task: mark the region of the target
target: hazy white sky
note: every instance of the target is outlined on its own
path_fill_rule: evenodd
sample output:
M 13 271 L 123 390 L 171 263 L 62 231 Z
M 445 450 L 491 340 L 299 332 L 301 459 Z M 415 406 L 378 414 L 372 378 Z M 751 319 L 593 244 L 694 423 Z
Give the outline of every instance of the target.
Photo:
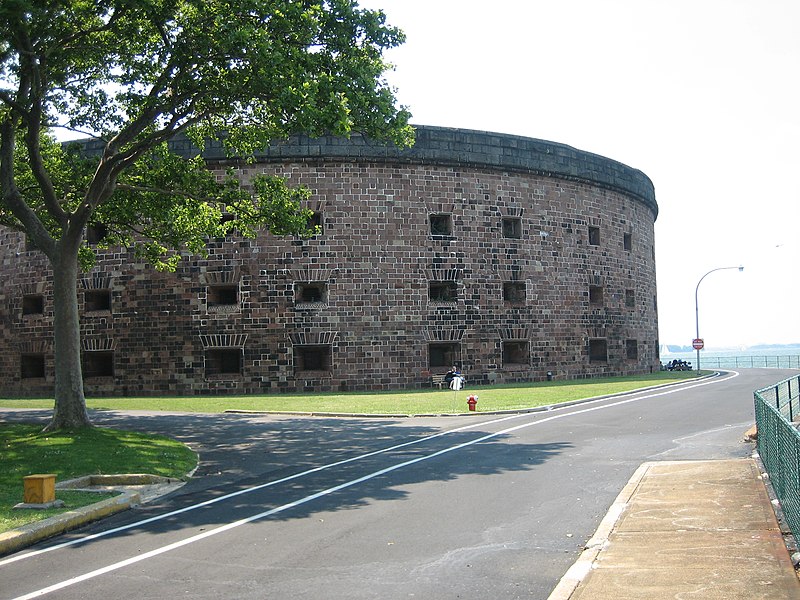
M 800 342 L 800 191 L 795 177 L 800 169 L 800 33 L 800 3 L 796 0 L 554 0 L 360 0 L 363 7 L 384 9 L 390 23 L 406 31 L 407 44 L 386 54 L 397 69 L 388 77 L 402 103 L 411 109 L 414 123 L 502 132 L 550 140 L 609 157 L 644 171 L 653 181 L 660 212 L 656 225 L 656 244 L 660 338 L 662 343 L 689 345 L 695 333 L 695 287 L 702 276 L 713 268 L 744 265 L 745 271 L 721 271 L 707 276 L 699 288 L 700 332 L 708 347 Z

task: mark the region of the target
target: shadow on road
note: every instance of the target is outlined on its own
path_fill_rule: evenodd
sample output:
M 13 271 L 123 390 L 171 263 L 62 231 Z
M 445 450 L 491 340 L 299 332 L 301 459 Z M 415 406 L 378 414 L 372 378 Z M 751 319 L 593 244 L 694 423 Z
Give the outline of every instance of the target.
M 208 528 L 251 516 L 294 502 L 300 503 L 267 518 L 284 520 L 303 518 L 320 511 L 348 510 L 379 501 L 402 501 L 409 495 L 409 487 L 419 483 L 434 481 L 450 481 L 466 475 L 488 475 L 527 470 L 570 448 L 572 444 L 559 442 L 526 444 L 500 436 L 469 445 L 490 432 L 479 428 L 454 432 L 391 452 L 383 453 L 310 473 L 314 469 L 439 433 L 443 428 L 418 424 L 408 420 L 299 417 L 133 413 L 94 411 L 92 415 L 95 425 L 167 435 L 187 444 L 200 454 L 200 466 L 188 484 L 175 494 L 109 520 L 116 527 L 225 496 L 237 492 L 260 488 L 225 499 L 213 505 L 224 510 L 201 509 L 183 512 L 146 526 L 135 526 L 124 533 L 171 531 L 186 528 Z M 0 415 L 6 421 L 48 422 L 50 411 L 22 411 L 3 409 Z M 337 486 L 347 487 L 309 502 L 302 502 L 303 498 Z M 74 537 L 107 528 L 109 522 L 86 527 Z M 414 463 L 388 473 L 371 477 L 375 473 L 408 462 Z M 264 486 L 272 481 L 307 473 L 278 485 Z M 460 444 L 467 445 L 431 458 L 426 457 Z M 348 482 L 368 477 L 352 487 Z

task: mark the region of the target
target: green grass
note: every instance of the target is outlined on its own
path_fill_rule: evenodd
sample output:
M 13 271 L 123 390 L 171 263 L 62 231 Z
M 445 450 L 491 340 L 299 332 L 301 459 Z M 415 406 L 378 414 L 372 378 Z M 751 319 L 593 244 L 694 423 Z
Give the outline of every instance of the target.
M 471 393 L 478 396 L 478 411 L 510 410 L 528 408 L 617 393 L 697 377 L 697 372 L 658 372 L 649 375 L 489 386 L 470 386 L 458 392 L 434 389 L 381 392 L 298 394 L 280 394 L 257 396 L 161 397 L 97 398 L 87 399 L 89 409 L 108 410 L 129 410 L 172 411 L 196 413 L 218 413 L 227 410 L 236 410 L 317 413 L 321 412 L 400 415 L 462 413 L 467 411 L 466 399 Z M 22 399 L 0 400 L 0 408 L 52 408 L 52 400 Z
M 44 510 L 12 510 L 13 506 L 23 500 L 23 477 L 30 474 L 56 473 L 58 482 L 85 475 L 125 473 L 146 473 L 178 478 L 183 477 L 194 468 L 197 459 L 195 453 L 183 444 L 165 437 L 101 428 L 86 429 L 76 432 L 42 433 L 40 425 L 0 423 L 0 532 L 98 501 L 104 497 L 91 493 L 56 490 L 56 497 L 66 503 L 65 508 Z
M 0 533 L 6 531 L 20 527 L 24 525 L 51 517 L 65 512 L 95 503 L 107 498 L 112 497 L 117 494 L 112 492 L 106 493 L 70 491 L 57 490 L 57 498 L 64 501 L 64 506 L 59 508 L 36 510 L 11 510 L 10 507 L 22 500 L 21 490 L 18 497 L 9 505 L 5 505 L 4 490 L 0 486 Z

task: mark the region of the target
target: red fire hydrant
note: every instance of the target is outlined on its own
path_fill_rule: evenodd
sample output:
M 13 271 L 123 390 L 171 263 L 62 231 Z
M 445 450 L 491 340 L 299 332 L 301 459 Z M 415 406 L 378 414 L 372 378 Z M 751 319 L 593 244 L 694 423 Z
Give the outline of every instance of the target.
M 468 408 L 469 406 L 469 411 L 476 411 L 476 407 L 478 399 L 479 398 L 475 395 L 470 395 L 467 400 Z

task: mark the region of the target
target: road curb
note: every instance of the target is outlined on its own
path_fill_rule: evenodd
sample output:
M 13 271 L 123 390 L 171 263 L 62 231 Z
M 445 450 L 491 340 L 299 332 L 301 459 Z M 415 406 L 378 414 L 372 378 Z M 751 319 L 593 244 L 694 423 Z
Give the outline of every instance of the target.
M 139 503 L 141 497 L 138 491 L 124 491 L 117 496 L 83 507 L 78 508 L 37 522 L 27 524 L 19 528 L 0 533 L 0 555 L 6 555 L 37 542 L 122 511 L 127 510 Z
M 55 485 L 57 490 L 100 492 L 118 492 L 116 496 L 45 519 L 27 524 L 15 529 L 0 533 L 0 556 L 4 556 L 40 541 L 137 506 L 160 494 L 168 486 L 183 484 L 182 480 L 149 474 L 108 474 L 106 475 L 91 475 L 63 481 Z M 141 489 L 126 489 L 126 486 L 136 486 Z
M 587 542 L 584 549 L 574 564 L 570 567 L 549 596 L 547 600 L 568 600 L 593 568 L 594 563 L 602 549 L 606 546 L 611 533 L 622 515 L 647 472 L 654 463 L 648 462 L 640 465 L 614 501 L 592 537 Z

